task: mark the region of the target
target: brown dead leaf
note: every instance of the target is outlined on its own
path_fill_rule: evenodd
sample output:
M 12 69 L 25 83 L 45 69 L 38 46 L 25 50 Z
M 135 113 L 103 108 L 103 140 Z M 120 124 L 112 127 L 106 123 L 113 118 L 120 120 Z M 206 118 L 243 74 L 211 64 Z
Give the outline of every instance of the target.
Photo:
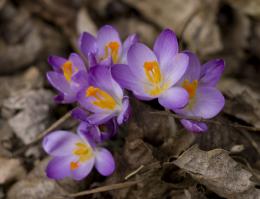
M 260 197 L 260 190 L 256 189 L 254 183 L 249 179 L 253 176 L 250 172 L 242 168 L 242 166 L 235 161 L 229 156 L 228 152 L 222 149 L 217 149 L 209 151 L 208 152 L 200 150 L 197 146 L 193 146 L 188 150 L 181 155 L 174 163 L 176 165 L 191 175 L 195 180 L 204 185 L 209 189 L 213 191 L 222 197 L 230 199 L 256 199 Z

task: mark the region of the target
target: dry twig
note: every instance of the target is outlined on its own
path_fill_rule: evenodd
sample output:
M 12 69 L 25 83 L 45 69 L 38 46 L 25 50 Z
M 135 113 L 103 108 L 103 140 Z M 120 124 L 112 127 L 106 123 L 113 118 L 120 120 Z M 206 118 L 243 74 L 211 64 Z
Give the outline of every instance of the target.
M 39 134 L 37 138 L 35 140 L 28 144 L 23 147 L 24 148 L 19 149 L 12 154 L 13 157 L 19 156 L 20 155 L 30 147 L 36 144 L 41 141 L 44 137 L 45 136 L 49 133 L 55 129 L 70 118 L 71 114 L 71 111 L 68 112 L 55 122 L 45 130 Z

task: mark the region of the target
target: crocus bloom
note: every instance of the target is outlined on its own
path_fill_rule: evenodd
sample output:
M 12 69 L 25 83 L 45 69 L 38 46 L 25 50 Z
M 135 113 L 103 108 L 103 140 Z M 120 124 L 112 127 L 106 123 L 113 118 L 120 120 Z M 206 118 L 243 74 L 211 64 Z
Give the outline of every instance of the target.
M 132 44 L 137 42 L 138 38 L 135 34 L 131 35 L 127 38 L 123 44 L 122 43 L 118 33 L 112 26 L 106 25 L 102 27 L 101 27 L 97 34 L 96 38 L 90 34 L 86 32 L 82 33 L 79 40 L 79 45 L 80 49 L 84 55 L 85 55 L 89 62 L 89 65 L 92 66 L 98 64 L 98 63 L 105 64 L 109 65 L 113 63 L 126 63 L 126 58 L 127 52 L 129 48 Z
M 96 65 L 95 67 L 91 67 L 89 71 L 88 78 L 88 84 L 79 92 L 78 99 L 79 102 L 82 107 L 92 113 L 87 117 L 87 121 L 91 124 L 97 124 L 95 125 L 103 124 L 111 119 L 116 117 L 118 124 L 121 124 L 128 119 L 129 113 L 129 100 L 127 96 L 124 96 L 122 88 L 119 85 L 112 77 L 111 72 L 111 67 L 103 65 Z
M 182 108 L 188 103 L 188 94 L 184 88 L 174 86 L 185 72 L 188 65 L 188 56 L 183 53 L 178 53 L 178 44 L 176 36 L 170 29 L 166 29 L 156 39 L 154 46 L 154 52 L 143 44 L 139 43 L 133 44 L 128 51 L 127 59 L 128 65 L 119 64 L 112 67 L 112 74 L 116 81 L 124 88 L 131 90 L 138 99 L 145 100 L 151 100 L 157 98 L 161 105 L 168 109 Z
M 78 92 L 81 88 L 81 86 L 85 84 L 87 77 L 86 78 L 87 74 L 86 68 L 83 61 L 82 60 L 76 53 L 71 53 L 68 59 L 66 59 L 62 57 L 54 56 L 50 56 L 48 60 L 49 64 L 52 66 L 54 71 L 47 72 L 47 78 L 48 80 L 52 85 L 54 87 L 60 92 L 56 98 L 54 99 L 58 102 L 65 103 L 71 103 L 76 101 L 76 97 Z
M 112 119 L 107 122 L 101 125 L 90 125 L 89 123 L 85 122 L 81 122 L 78 128 L 78 130 L 86 135 L 89 139 L 94 141 L 96 143 L 101 143 L 111 138 L 116 134 L 117 128 L 117 124 L 115 120 L 113 119 Z
M 219 90 L 215 87 L 224 69 L 224 60 L 220 59 L 213 60 L 201 65 L 196 55 L 190 52 L 185 53 L 189 56 L 189 66 L 186 72 L 182 78 L 177 84 L 181 86 L 186 89 L 189 94 L 189 102 L 184 108 L 174 110 L 179 114 L 185 116 L 192 116 L 204 118 L 209 119 L 215 116 L 220 112 L 224 105 L 225 101 L 223 96 Z M 193 132 L 199 132 L 207 130 L 207 126 L 205 123 L 199 122 L 190 121 L 182 118 L 181 122 L 187 129 Z
M 100 174 L 104 176 L 107 176 L 112 174 L 115 168 L 115 163 L 112 154 L 106 149 L 93 144 L 87 139 L 85 135 L 79 132 L 78 135 L 72 133 L 68 131 L 63 131 L 59 130 L 52 133 L 46 136 L 43 141 L 43 147 L 46 152 L 53 157 L 50 161 L 46 169 L 46 173 L 49 178 L 56 179 L 62 179 L 66 177 L 71 177 L 76 180 L 80 180 L 86 177 L 91 171 L 95 167 Z

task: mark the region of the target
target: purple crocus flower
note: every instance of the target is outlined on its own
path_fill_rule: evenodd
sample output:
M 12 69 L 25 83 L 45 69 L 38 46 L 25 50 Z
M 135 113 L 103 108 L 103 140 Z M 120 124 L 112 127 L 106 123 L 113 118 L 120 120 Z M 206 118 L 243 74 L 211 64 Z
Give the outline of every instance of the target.
M 68 131 L 63 131 L 59 130 L 52 133 L 46 136 L 43 141 L 43 147 L 46 152 L 53 157 L 48 164 L 46 171 L 47 177 L 58 180 L 67 177 L 71 177 L 76 180 L 80 180 L 86 177 L 91 171 L 95 167 L 100 174 L 104 176 L 108 176 L 112 174 L 115 169 L 115 163 L 114 159 L 112 155 L 108 150 L 104 148 L 94 144 L 91 140 L 88 140 L 86 136 L 80 132 L 78 132 L 78 135 Z
M 92 140 L 96 143 L 101 143 L 111 138 L 115 135 L 117 131 L 117 126 L 118 128 L 116 121 L 113 119 L 112 119 L 107 122 L 101 125 L 90 125 L 89 123 L 85 122 L 81 122 L 77 130 L 83 133 Z
M 140 43 L 133 44 L 128 51 L 127 59 L 128 65 L 119 64 L 112 67 L 112 74 L 116 81 L 124 88 L 131 90 L 138 99 L 145 100 L 151 100 L 157 98 L 161 105 L 168 109 L 182 108 L 188 103 L 188 93 L 181 87 L 174 86 L 185 72 L 188 65 L 188 56 L 184 53 L 178 53 L 178 44 L 176 36 L 174 32 L 166 28 L 156 39 L 154 46 L 154 52 L 152 51 L 145 45 Z
M 65 103 L 72 103 L 76 101 L 76 98 L 78 91 L 82 88 L 80 87 L 86 83 L 87 75 L 87 71 L 83 61 L 82 60 L 78 54 L 74 53 L 70 54 L 70 55 L 68 59 L 66 59 L 62 57 L 54 56 L 50 56 L 48 60 L 49 64 L 52 66 L 54 71 L 47 72 L 47 78 L 48 80 L 52 85 L 54 87 L 60 92 L 55 98 L 56 102 Z
M 192 116 L 204 118 L 209 119 L 215 116 L 220 112 L 224 105 L 225 101 L 224 97 L 219 90 L 215 87 L 223 72 L 224 68 L 224 60 L 220 59 L 213 60 L 201 65 L 196 55 L 190 52 L 185 53 L 189 56 L 189 66 L 186 72 L 182 78 L 177 84 L 181 86 L 186 89 L 189 94 L 189 102 L 184 108 L 180 109 L 175 109 L 175 112 L 181 115 L 186 116 Z M 201 132 L 207 130 L 207 126 L 205 123 L 199 122 L 190 121 L 182 118 L 181 122 L 187 129 L 193 132 Z
M 111 119 L 116 117 L 117 123 L 121 124 L 128 119 L 130 110 L 129 102 L 129 98 L 123 94 L 123 90 L 116 81 L 112 78 L 111 71 L 111 67 L 103 65 L 96 65 L 95 67 L 91 67 L 89 71 L 88 78 L 88 83 L 79 93 L 78 97 L 78 101 L 82 107 L 92 113 L 87 116 L 87 122 L 93 125 L 103 124 Z
M 101 27 L 97 34 L 97 37 L 95 37 L 90 34 L 86 32 L 82 33 L 79 40 L 79 45 L 80 49 L 85 56 L 88 60 L 89 61 L 89 65 L 92 66 L 98 64 L 98 63 L 103 64 L 107 64 L 107 65 L 119 63 L 126 63 L 126 57 L 128 50 L 130 46 L 138 41 L 136 34 L 133 34 L 128 37 L 122 45 L 122 43 L 118 33 L 116 29 L 115 30 L 112 26 L 106 25 L 102 27 Z

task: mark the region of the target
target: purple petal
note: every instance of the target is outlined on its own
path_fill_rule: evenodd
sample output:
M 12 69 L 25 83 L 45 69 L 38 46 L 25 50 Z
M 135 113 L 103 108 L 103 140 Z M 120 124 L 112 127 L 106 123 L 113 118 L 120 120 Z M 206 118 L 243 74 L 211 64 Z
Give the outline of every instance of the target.
M 204 86 L 216 86 L 216 85 L 220 78 L 224 70 L 224 66 L 225 66 L 224 60 L 220 59 L 216 59 L 208 62 L 203 65 L 202 64 L 202 68 L 200 80 L 200 84 Z
M 88 111 L 95 113 L 103 113 L 104 111 L 105 110 L 93 104 L 93 100 L 96 100 L 92 98 L 94 97 L 87 97 L 86 94 L 86 89 L 82 89 L 78 94 L 77 98 L 79 103 L 82 107 Z
M 94 132 L 93 128 L 94 130 L 96 126 L 97 125 L 92 125 L 87 122 L 81 122 L 77 129 L 77 134 L 89 145 L 93 148 L 95 147 L 98 142 L 96 141 L 99 141 L 100 137 L 100 132 Z
M 200 62 L 196 55 L 193 53 L 187 51 L 186 53 L 185 51 L 186 56 L 187 54 L 189 58 L 189 62 L 188 67 L 185 73 L 179 82 L 180 85 L 184 80 L 189 80 L 191 82 L 195 80 L 199 80 L 201 71 L 201 67 Z
M 114 159 L 112 155 L 107 149 L 103 148 L 97 148 L 95 151 L 95 157 L 96 155 L 95 162 L 95 167 L 100 174 L 104 176 L 108 176 L 112 174 L 114 172 L 115 168 L 115 163 Z
M 112 26 L 106 25 L 102 27 L 101 27 L 97 34 L 97 43 L 99 51 L 98 53 L 101 57 L 105 55 L 105 47 L 108 43 L 113 42 L 118 42 L 119 46 L 120 45 L 118 54 L 120 58 L 120 56 L 122 52 L 122 46 L 120 38 L 118 33 L 116 29 L 115 30 Z
M 88 117 L 88 122 L 93 125 L 98 125 L 103 124 L 108 121 L 112 118 L 116 116 L 116 113 L 112 112 L 113 113 L 100 112 L 102 113 L 94 113 L 89 116 Z
M 130 109 L 129 98 L 130 97 L 126 96 L 123 98 L 122 105 L 122 110 L 120 114 L 119 114 L 117 118 L 117 122 L 120 126 L 123 122 L 125 122 L 129 119 L 130 113 Z
M 72 177 L 75 180 L 82 180 L 84 178 L 90 173 L 93 168 L 95 162 L 95 158 L 92 158 L 83 163 L 79 163 L 79 167 L 76 169 L 71 171 Z
M 159 96 L 158 100 L 161 105 L 168 109 L 174 110 L 180 108 L 184 107 L 187 103 L 188 102 L 189 96 L 186 90 L 180 87 L 172 87 L 164 92 L 161 96 Z
M 224 105 L 225 101 L 224 97 L 223 96 L 220 91 L 215 88 L 211 87 L 199 87 L 197 91 L 196 96 L 195 103 L 193 109 L 193 113 L 197 116 L 209 119 L 217 115 L 222 109 Z
M 87 122 L 87 119 L 88 115 L 85 110 L 81 109 L 83 108 L 76 107 L 78 108 L 74 108 L 71 112 L 71 116 L 76 119 Z
M 178 52 L 178 43 L 177 38 L 174 32 L 169 29 L 164 29 L 156 39 L 155 43 L 154 44 L 154 51 L 158 59 L 161 66 L 162 67 L 169 64 L 171 61 L 172 63 L 172 59 Z
M 49 56 L 48 59 L 48 63 L 52 66 L 54 71 L 59 72 L 61 72 L 61 67 L 67 60 L 65 58 L 57 56 Z
M 59 73 L 50 71 L 51 72 L 47 72 L 47 78 L 51 85 L 57 89 L 59 91 L 64 93 L 68 93 L 72 92 L 69 90 L 71 89 L 70 86 L 69 82 L 65 79 L 64 75 Z
M 85 32 L 81 34 L 79 40 L 79 47 L 81 51 L 85 56 L 87 58 L 88 58 L 90 53 L 95 53 L 93 54 L 97 53 L 97 45 L 96 38 L 90 34 L 86 32 Z
M 47 177 L 52 179 L 59 180 L 70 176 L 70 162 L 73 161 L 73 156 L 64 156 L 62 157 L 55 157 L 51 160 L 50 160 L 46 169 L 46 173 Z
M 137 35 L 136 34 L 132 34 L 131 36 L 130 34 L 124 42 L 123 45 L 123 51 L 121 61 L 122 64 L 126 64 L 127 62 L 127 55 L 128 51 L 131 46 L 139 41 L 139 39 Z
M 223 96 L 220 91 L 213 87 L 198 87 L 195 98 L 190 101 L 188 105 L 184 108 L 179 110 L 177 109 L 176 108 L 175 112 L 182 115 L 201 117 L 207 119 L 209 119 L 215 116 L 220 112 L 224 105 L 225 101 L 224 97 Z
M 201 122 L 196 122 L 184 119 L 183 119 L 180 121 L 181 123 L 187 130 L 195 133 L 204 132 L 208 130 L 208 128 L 206 124 Z
M 88 75 L 87 71 L 81 71 L 77 72 L 74 76 L 73 74 L 72 79 L 73 83 L 77 83 L 75 84 L 74 85 L 76 90 L 81 90 L 82 88 L 87 86 L 88 84 Z
M 109 139 L 113 137 L 117 132 L 118 126 L 116 121 L 114 120 L 116 119 L 112 119 L 110 120 L 106 123 L 103 125 L 106 127 L 105 130 L 100 129 L 100 126 L 98 127 L 101 134 L 101 140 L 104 141 Z
M 99 88 L 105 91 L 118 101 L 121 101 L 123 97 L 123 91 L 121 87 L 119 85 L 113 78 L 111 72 L 111 68 L 107 66 L 102 65 L 98 65 L 96 66 L 91 68 L 89 72 L 89 82 L 90 84 Z
M 145 82 L 149 84 L 151 83 L 147 80 L 146 74 L 145 76 L 144 64 L 145 62 L 149 62 L 158 61 L 155 55 L 148 47 L 143 44 L 139 43 L 136 43 L 130 47 L 129 52 L 128 50 L 127 60 L 129 67 L 133 75 L 144 82 Z
M 141 81 L 133 74 L 128 65 L 119 64 L 112 66 L 112 74 L 114 78 L 119 84 L 122 87 L 126 89 L 131 90 L 134 94 L 134 95 L 138 97 L 138 99 L 146 100 L 150 100 L 154 98 L 155 97 L 152 97 L 146 93 L 145 94 L 144 87 L 145 89 L 145 84 Z
M 67 131 L 63 131 L 59 130 L 61 131 L 55 131 L 44 137 L 42 144 L 43 147 L 47 154 L 54 156 L 61 156 L 70 155 L 75 147 L 75 144 L 80 141 L 80 139 L 77 135 Z
M 177 83 L 182 77 L 186 71 L 188 66 L 188 61 L 189 59 L 187 55 L 183 53 L 178 53 L 172 58 L 172 62 L 169 62 L 167 66 L 165 66 L 162 68 L 162 72 L 165 78 L 164 82 L 166 82 L 169 86 L 170 87 Z
M 87 56 L 88 60 L 88 64 L 89 68 L 93 66 L 97 65 L 98 61 L 97 63 L 97 59 L 95 53 L 89 53 L 88 58 Z
M 56 104 L 57 103 L 62 103 L 64 100 L 64 94 L 60 93 L 53 98 Z
M 79 55 L 75 53 L 71 53 L 69 57 L 69 60 L 73 63 L 73 67 L 75 67 L 80 71 L 86 71 L 86 67 L 83 61 Z

